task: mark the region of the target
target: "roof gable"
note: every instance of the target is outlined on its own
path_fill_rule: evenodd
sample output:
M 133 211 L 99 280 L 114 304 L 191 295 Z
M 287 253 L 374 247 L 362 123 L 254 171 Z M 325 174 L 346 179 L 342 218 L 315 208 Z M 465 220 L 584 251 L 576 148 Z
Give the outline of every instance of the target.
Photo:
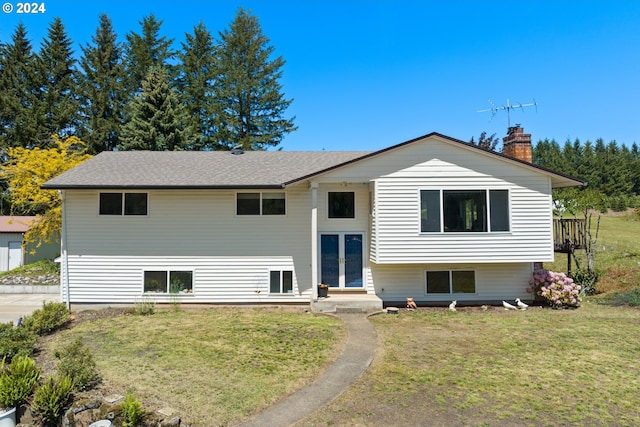
M 247 151 L 240 154 L 233 154 L 228 151 L 147 151 L 103 152 L 85 162 L 45 183 L 42 188 L 55 189 L 97 189 L 102 188 L 127 189 L 218 188 L 282 188 L 340 168 L 346 168 L 353 164 L 429 139 L 433 139 L 470 150 L 484 156 L 492 156 L 550 176 L 554 187 L 584 185 L 583 181 L 516 159 L 471 145 L 465 142 L 435 132 L 377 151 Z

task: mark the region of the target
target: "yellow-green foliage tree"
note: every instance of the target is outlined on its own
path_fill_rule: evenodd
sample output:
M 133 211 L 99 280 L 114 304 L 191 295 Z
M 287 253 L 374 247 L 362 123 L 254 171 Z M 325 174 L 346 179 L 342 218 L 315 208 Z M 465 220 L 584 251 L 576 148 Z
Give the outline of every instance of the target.
M 36 219 L 24 237 L 24 244 L 34 244 L 37 248 L 43 243 L 50 243 L 60 236 L 61 222 L 61 200 L 56 190 L 43 190 L 40 186 L 49 180 L 83 162 L 91 157 L 87 152 L 86 144 L 74 135 L 63 140 L 57 135 L 53 135 L 51 148 L 45 149 L 37 148 L 29 149 L 21 147 L 9 148 L 6 153 L 8 160 L 3 166 L 0 177 L 6 181 L 12 205 L 11 210 L 13 214 L 36 215 Z

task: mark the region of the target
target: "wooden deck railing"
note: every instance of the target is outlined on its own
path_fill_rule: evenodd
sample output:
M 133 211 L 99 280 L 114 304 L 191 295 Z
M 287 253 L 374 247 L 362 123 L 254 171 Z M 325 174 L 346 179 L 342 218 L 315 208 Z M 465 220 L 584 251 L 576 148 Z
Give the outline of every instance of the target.
M 586 223 L 585 219 L 554 219 L 554 248 L 555 252 L 561 252 L 566 253 L 571 252 L 576 249 L 586 249 Z

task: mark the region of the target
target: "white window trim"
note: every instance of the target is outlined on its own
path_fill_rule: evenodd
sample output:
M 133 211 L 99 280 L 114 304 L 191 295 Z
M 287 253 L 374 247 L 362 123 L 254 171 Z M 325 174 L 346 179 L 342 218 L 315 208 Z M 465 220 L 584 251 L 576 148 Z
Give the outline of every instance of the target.
M 246 191 L 236 191 L 234 197 L 234 202 L 235 216 L 239 218 L 250 218 L 261 217 L 268 218 L 272 217 L 279 218 L 286 217 L 288 214 L 288 197 L 286 191 L 275 190 L 271 191 L 265 190 L 252 191 L 248 190 Z M 273 193 L 284 194 L 285 212 L 284 214 L 265 215 L 262 211 L 263 207 L 262 205 L 263 197 L 263 193 Z M 238 200 L 238 194 L 254 194 L 257 193 L 260 195 L 259 207 L 260 209 L 260 214 L 238 214 L 237 204 Z
M 430 296 L 443 296 L 447 295 L 452 296 L 456 296 L 477 295 L 478 291 L 477 270 L 473 268 L 441 268 L 437 269 L 436 268 L 424 270 L 423 274 L 424 282 L 424 289 L 425 295 Z M 441 272 L 446 270 L 449 274 L 449 293 L 429 293 L 427 286 L 427 272 Z M 457 292 L 453 292 L 452 273 L 455 271 L 470 271 L 474 273 L 474 293 Z
M 293 296 L 295 293 L 295 278 L 294 269 L 290 267 L 274 267 L 268 269 L 267 284 L 269 292 L 268 291 L 269 295 L 278 296 Z M 277 292 L 275 293 L 271 292 L 271 273 L 275 271 L 280 272 L 280 290 L 282 290 L 283 282 L 283 273 L 286 271 L 290 271 L 292 276 L 292 281 L 291 285 L 292 287 L 291 292 L 287 293 L 283 292 Z
M 328 190 L 326 193 L 326 219 L 330 221 L 353 221 L 358 219 L 358 196 L 357 191 L 353 190 L 347 190 L 343 191 L 339 190 Z M 330 193 L 353 193 L 354 197 L 354 216 L 351 218 L 333 218 L 329 216 L 330 211 L 329 206 L 329 201 Z
M 109 217 L 113 218 L 122 217 L 131 218 L 140 217 L 144 218 L 149 216 L 150 206 L 150 197 L 149 192 L 143 191 L 130 191 L 107 190 L 103 191 L 99 191 L 97 195 L 97 217 Z M 100 195 L 105 193 L 117 193 L 121 194 L 122 202 L 122 209 L 120 214 L 100 214 Z M 142 215 L 129 215 L 125 214 L 125 194 L 145 194 L 147 203 L 146 210 L 146 214 Z
M 417 224 L 418 234 L 423 235 L 467 235 L 508 234 L 512 234 L 512 195 L 511 188 L 495 187 L 497 188 L 484 188 L 486 194 L 488 231 L 484 232 L 444 232 L 444 191 L 475 191 L 467 187 L 457 188 L 436 188 L 422 187 L 417 189 L 417 214 L 418 212 Z M 430 191 L 439 191 L 440 215 L 440 231 L 422 231 L 421 220 L 421 190 Z M 490 217 L 491 219 L 490 194 L 491 190 L 503 190 L 507 191 L 507 204 L 509 224 L 509 231 L 491 231 Z M 475 189 L 482 191 L 483 189 Z
M 183 297 L 193 297 L 196 289 L 195 282 L 196 272 L 195 268 L 191 267 L 178 266 L 172 267 L 147 266 L 142 268 L 141 276 L 141 295 L 143 296 L 164 297 L 162 296 L 170 297 L 174 297 L 178 296 Z M 144 288 L 145 286 L 145 271 L 164 271 L 167 276 L 167 288 L 170 289 L 170 272 L 180 271 L 191 272 L 192 276 L 191 289 L 191 293 L 178 293 L 174 294 L 169 292 L 145 292 Z

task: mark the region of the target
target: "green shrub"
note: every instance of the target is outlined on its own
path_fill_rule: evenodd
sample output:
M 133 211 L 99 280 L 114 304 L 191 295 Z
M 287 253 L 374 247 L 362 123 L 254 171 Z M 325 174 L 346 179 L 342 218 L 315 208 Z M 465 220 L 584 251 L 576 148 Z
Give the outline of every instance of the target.
M 73 385 L 71 377 L 67 376 L 61 376 L 57 377 L 50 377 L 41 385 L 36 390 L 31 405 L 32 412 L 42 425 L 47 426 L 57 426 L 64 409 L 70 399 Z
M 155 302 L 147 297 L 143 297 L 143 298 L 135 302 L 135 313 L 139 315 L 153 315 L 155 312 Z
M 43 308 L 35 310 L 32 315 L 25 318 L 23 322 L 23 325 L 33 332 L 41 336 L 52 332 L 62 327 L 70 321 L 70 313 L 65 304 L 60 302 L 51 302 L 47 303 L 43 303 Z
M 0 366 L 0 408 L 6 408 L 17 407 L 28 399 L 31 395 L 40 376 L 40 369 L 36 368 L 36 364 L 34 360 L 26 356 L 20 356 L 13 359 L 8 367 L 5 368 L 3 360 Z
M 37 336 L 29 331 L 26 327 L 22 326 L 18 327 L 14 327 L 12 323 L 0 323 L 0 359 L 6 359 L 7 362 L 11 362 L 12 359 L 19 356 L 30 356 L 33 352 L 33 348 L 37 340 Z
M 599 276 L 598 271 L 590 271 L 584 268 L 580 268 L 572 272 L 572 277 L 575 282 L 582 287 L 581 292 L 586 295 L 593 295 L 597 293 L 596 284 L 598 280 Z
M 122 425 L 124 427 L 134 427 L 138 425 L 143 419 L 144 415 L 141 403 L 137 400 L 133 394 L 128 393 L 125 398 L 121 405 L 122 415 L 124 419 Z
M 75 341 L 59 350 L 56 350 L 54 354 L 58 361 L 57 367 L 60 374 L 71 377 L 73 381 L 73 386 L 74 390 L 79 391 L 85 390 L 90 388 L 97 383 L 100 379 L 93 356 L 88 348 L 84 346 L 82 341 L 79 337 Z

